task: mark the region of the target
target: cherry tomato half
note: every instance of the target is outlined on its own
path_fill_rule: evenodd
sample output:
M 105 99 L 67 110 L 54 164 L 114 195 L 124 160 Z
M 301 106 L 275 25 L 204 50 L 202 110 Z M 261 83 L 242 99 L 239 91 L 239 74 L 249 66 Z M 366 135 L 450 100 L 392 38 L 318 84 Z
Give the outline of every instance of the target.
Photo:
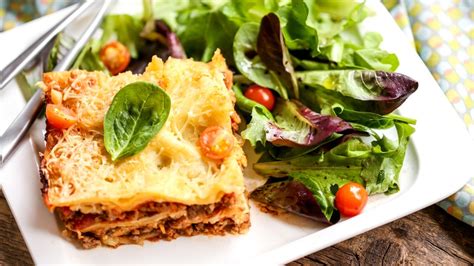
M 61 105 L 53 104 L 47 104 L 46 109 L 46 114 L 47 122 L 54 127 L 60 129 L 64 129 L 69 127 L 73 125 L 77 120 L 70 110 Z
M 275 98 L 271 90 L 267 88 L 262 87 L 258 85 L 255 84 L 248 87 L 244 94 L 245 96 L 246 97 L 264 106 L 269 110 L 271 111 L 274 107 L 275 103 Z
M 207 128 L 201 133 L 199 141 L 200 145 L 202 151 L 205 156 L 211 159 L 218 160 L 222 159 L 230 155 L 234 145 L 234 138 L 232 134 L 223 128 L 218 126 L 212 126 Z
M 354 216 L 358 214 L 362 211 L 366 204 L 368 199 L 368 194 L 364 187 L 357 183 L 353 182 L 349 182 L 343 186 L 336 192 L 335 203 L 336 207 L 340 212 L 344 216 L 350 217 Z
M 104 64 L 112 75 L 115 75 L 124 71 L 127 67 L 130 62 L 130 53 L 127 47 L 121 43 L 117 41 L 111 41 L 102 47 L 99 53 L 99 58 Z

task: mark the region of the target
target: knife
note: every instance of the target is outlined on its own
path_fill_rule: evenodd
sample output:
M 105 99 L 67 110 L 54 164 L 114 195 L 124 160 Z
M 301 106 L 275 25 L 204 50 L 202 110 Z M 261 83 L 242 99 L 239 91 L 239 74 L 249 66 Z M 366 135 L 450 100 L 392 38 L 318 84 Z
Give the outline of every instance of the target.
M 2 166 L 13 152 L 18 144 L 26 134 L 36 119 L 43 107 L 42 90 L 38 89 L 30 99 L 22 110 L 0 138 L 0 166 Z M 68 70 L 79 53 L 101 23 L 112 1 L 111 0 L 96 1 L 101 2 L 98 12 L 74 45 L 57 65 L 52 71 L 63 71 Z

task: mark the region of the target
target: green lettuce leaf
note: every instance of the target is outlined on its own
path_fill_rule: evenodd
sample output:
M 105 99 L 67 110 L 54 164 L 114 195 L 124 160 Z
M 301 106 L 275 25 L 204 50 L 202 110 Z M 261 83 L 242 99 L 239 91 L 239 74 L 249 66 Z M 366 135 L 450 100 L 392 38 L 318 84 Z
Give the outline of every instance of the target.
M 384 115 L 380 115 L 375 113 L 370 112 L 356 111 L 346 108 L 339 104 L 336 104 L 331 107 L 329 111 L 324 109 L 322 110 L 322 114 L 334 115 L 339 117 L 346 121 L 355 123 L 374 129 L 386 129 L 390 128 L 394 126 L 396 121 L 402 122 L 410 124 L 416 124 L 416 120 L 409 118 L 393 114 Z
M 287 47 L 292 50 L 299 50 L 303 49 L 311 51 L 312 56 L 316 55 L 320 52 L 318 42 L 318 34 L 316 29 L 307 25 L 306 21 L 308 16 L 309 11 L 308 8 L 303 0 L 292 0 L 291 3 L 280 8 L 277 13 L 280 18 L 282 27 L 282 31 Z
M 101 46 L 101 42 L 97 40 L 90 40 L 85 46 L 80 53 L 73 64 L 72 69 L 81 69 L 89 71 L 103 71 L 108 72 L 107 69 L 99 58 L 98 54 Z
M 271 12 L 277 11 L 279 7 L 279 0 L 231 0 L 223 6 L 223 13 L 231 20 L 235 22 L 239 25 L 249 22 L 259 23 L 262 17 Z
M 267 109 L 259 106 L 253 106 L 251 114 L 252 118 L 246 129 L 243 131 L 241 133 L 242 138 L 249 141 L 253 147 L 256 147 L 258 143 L 265 145 L 266 141 L 266 129 L 269 123 L 269 122 L 273 121 L 273 117 L 270 117 Z
M 232 21 L 223 13 L 221 9 L 214 9 L 203 4 L 198 7 L 179 14 L 178 19 L 179 27 L 177 27 L 177 34 L 188 56 L 198 60 L 206 62 L 211 60 L 215 50 L 219 48 L 226 59 L 228 64 L 234 65 L 234 60 L 232 50 L 234 37 L 238 29 L 238 25 Z
M 100 43 L 104 44 L 111 39 L 116 39 L 127 47 L 130 52 L 131 58 L 137 58 L 139 54 L 139 50 L 144 46 L 144 40 L 140 37 L 140 33 L 144 26 L 144 22 L 139 18 L 130 15 L 122 14 L 117 15 L 109 15 L 105 17 L 102 26 L 103 32 Z
M 289 97 L 286 89 L 273 72 L 269 72 L 267 68 L 263 62 L 257 52 L 257 38 L 259 30 L 259 25 L 256 23 L 249 22 L 242 25 L 237 32 L 233 44 L 233 53 L 238 70 L 247 78 L 260 86 L 272 89 L 278 93 L 281 97 L 286 99 Z
M 365 186 L 369 194 L 382 193 L 390 194 L 399 191 L 398 179 L 402 167 L 410 135 L 414 133 L 414 128 L 408 124 L 395 121 L 395 126 L 398 136 L 398 141 L 391 140 L 385 137 L 367 144 L 358 138 L 349 139 L 326 152 L 320 151 L 289 160 L 264 162 L 254 164 L 255 171 L 263 176 L 280 177 L 285 177 L 289 176 L 305 184 L 313 193 L 325 215 L 329 220 L 334 208 L 333 202 L 336 189 L 351 180 Z

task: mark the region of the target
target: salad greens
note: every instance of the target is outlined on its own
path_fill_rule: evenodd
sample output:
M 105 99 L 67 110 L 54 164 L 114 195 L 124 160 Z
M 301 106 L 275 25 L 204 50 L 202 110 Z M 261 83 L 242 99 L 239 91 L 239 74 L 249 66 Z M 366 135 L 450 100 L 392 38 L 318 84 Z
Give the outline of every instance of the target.
M 159 87 L 151 83 L 141 82 L 137 82 L 126 85 L 115 96 L 107 113 L 104 120 L 104 142 L 106 150 L 110 154 L 113 161 L 129 156 L 133 155 L 144 149 L 148 143 L 160 130 L 166 121 L 170 111 L 171 105 L 170 99 L 166 92 Z
M 242 132 L 243 137 L 252 143 L 260 141 L 265 145 L 265 141 L 271 142 L 275 146 L 298 147 L 308 147 L 317 145 L 326 140 L 334 134 L 341 135 L 353 132 L 351 125 L 345 121 L 336 116 L 330 116 L 318 114 L 300 103 L 292 101 L 279 100 L 273 112 L 275 116 L 275 120 L 263 114 L 256 113 L 252 114 L 252 120 L 247 129 Z M 266 137 L 261 139 L 262 135 Z
M 220 48 L 228 60 L 229 66 L 238 71 L 233 89 L 236 96 L 237 105 L 249 122 L 241 134 L 258 151 L 264 150 L 263 160 L 253 166 L 257 172 L 270 178 L 271 182 L 261 187 L 250 195 L 255 200 L 307 216 L 319 217 L 301 208 L 301 202 L 310 202 L 306 198 L 294 199 L 301 184 L 311 191 L 320 211 L 327 222 L 334 222 L 339 216 L 334 206 L 335 191 L 350 180 L 364 185 L 369 193 L 392 193 L 398 190 L 398 179 L 409 137 L 414 131 L 412 125 L 416 121 L 391 113 L 398 107 L 417 89 L 418 83 L 405 75 L 394 73 L 399 64 L 397 56 L 380 48 L 382 38 L 380 34 L 372 32 L 361 34 L 357 26 L 371 13 L 363 3 L 354 0 L 334 1 L 312 1 L 308 0 L 274 1 L 269 0 L 251 1 L 229 0 L 211 4 L 191 1 L 177 9 L 162 11 L 167 14 L 163 19 L 174 17 L 178 23 L 174 29 L 180 38 L 189 39 L 192 34 L 193 42 L 183 41 L 184 48 L 193 57 L 203 60 L 210 60 L 208 48 Z M 274 110 L 268 110 L 262 105 L 245 97 L 242 92 L 245 87 L 253 83 L 272 89 L 279 96 Z M 226 32 L 220 29 L 217 33 L 198 21 L 217 15 L 221 24 L 227 26 Z M 399 141 L 390 141 L 381 130 L 397 130 Z M 228 55 L 230 45 L 234 53 Z
M 274 13 L 270 13 L 263 17 L 260 26 L 259 33 L 257 37 L 257 52 L 268 71 L 279 80 L 285 88 L 289 89 L 289 96 L 295 98 L 299 98 L 298 86 L 295 75 L 289 52 L 285 44 L 281 30 L 279 19 Z
M 297 73 L 297 77 L 301 84 L 306 85 L 301 94 L 304 101 L 311 107 L 317 109 L 321 109 L 328 105 L 339 104 L 346 106 L 351 109 L 382 114 L 387 114 L 392 112 L 402 104 L 418 87 L 418 83 L 414 80 L 402 74 L 396 73 L 366 70 L 327 70 L 325 71 L 305 71 Z
M 294 180 L 284 180 L 286 181 L 268 183 L 256 189 L 252 194 L 253 199 L 263 202 L 266 201 L 270 201 L 274 204 L 272 205 L 288 211 L 316 221 L 330 223 L 336 223 L 339 219 L 339 215 L 336 210 L 329 220 L 327 220 L 322 211 L 323 206 L 318 203 L 314 195 L 307 184 Z
M 250 80 L 261 86 L 275 90 L 283 99 L 288 99 L 288 94 L 286 89 L 277 77 L 275 73 L 269 72 L 265 65 L 257 53 L 257 38 L 259 30 L 259 26 L 257 23 L 249 22 L 242 25 L 237 32 L 235 36 L 235 40 L 233 44 L 233 52 L 236 63 L 236 66 L 240 73 L 242 74 Z
M 154 54 L 166 59 L 170 56 L 180 58 L 192 57 L 197 60 L 209 61 L 216 49 L 220 49 L 230 69 L 235 72 L 233 90 L 240 113 L 247 123 L 241 134 L 263 156 L 253 167 L 257 173 L 268 178 L 268 182 L 251 193 L 251 199 L 319 221 L 334 223 L 339 220 L 339 213 L 334 204 L 335 194 L 339 188 L 349 182 L 356 182 L 363 185 L 369 193 L 396 193 L 399 189 L 398 179 L 404 160 L 409 138 L 413 133 L 416 120 L 392 113 L 418 88 L 418 83 L 410 77 L 394 72 L 400 64 L 397 56 L 381 48 L 382 36 L 374 32 L 361 33 L 359 26 L 371 13 L 362 0 L 231 0 L 207 1 L 185 0 L 174 3 L 164 0 L 144 1 L 144 16 L 112 15 L 107 17 L 103 25 L 104 32 L 100 40 L 91 41 L 78 58 L 74 66 L 85 69 L 106 70 L 98 56 L 100 48 L 110 39 L 117 39 L 129 49 L 132 59 L 127 69 L 141 74 Z M 144 148 L 151 137 L 159 131 L 169 112 L 169 98 L 163 91 L 148 84 L 131 84 L 143 87 L 143 93 L 139 95 L 126 87 L 120 91 L 106 116 L 105 127 L 106 147 L 114 160 L 135 153 Z M 245 96 L 246 87 L 253 84 L 271 89 L 276 100 L 275 108 L 270 110 L 260 103 Z M 397 134 L 396 139 L 387 138 L 390 132 Z M 152 109 L 142 108 L 145 104 Z
M 311 153 L 294 159 L 255 163 L 254 168 L 257 173 L 269 177 L 290 177 L 303 183 L 314 193 L 326 218 L 330 221 L 334 208 L 334 198 L 335 194 L 333 186 L 339 187 L 350 181 L 354 181 L 363 184 L 370 194 L 379 193 L 393 193 L 399 190 L 398 178 L 404 159 L 409 137 L 414 132 L 414 128 L 405 123 L 395 122 L 395 126 L 398 134 L 398 141 L 392 141 L 385 137 L 367 144 L 358 138 L 352 138 L 327 151 L 320 149 Z
M 139 50 L 145 45 L 144 40 L 140 37 L 140 33 L 144 26 L 144 22 L 141 20 L 133 16 L 125 14 L 118 15 L 109 15 L 104 18 L 102 25 L 103 33 L 100 42 L 103 44 L 110 40 L 113 37 L 128 48 L 132 58 L 138 58 Z

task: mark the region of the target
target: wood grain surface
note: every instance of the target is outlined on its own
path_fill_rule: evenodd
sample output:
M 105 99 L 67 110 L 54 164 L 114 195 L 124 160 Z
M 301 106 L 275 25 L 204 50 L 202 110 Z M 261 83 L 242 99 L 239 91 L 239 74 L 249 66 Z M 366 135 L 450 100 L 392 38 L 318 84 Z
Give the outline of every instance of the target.
M 437 206 L 432 206 L 418 212 L 333 246 L 307 256 L 289 264 L 293 266 L 298 265 L 393 265 L 399 264 L 418 265 L 474 265 L 474 229 L 450 216 Z M 33 265 L 33 262 L 3 195 L 0 191 L 0 265 Z

